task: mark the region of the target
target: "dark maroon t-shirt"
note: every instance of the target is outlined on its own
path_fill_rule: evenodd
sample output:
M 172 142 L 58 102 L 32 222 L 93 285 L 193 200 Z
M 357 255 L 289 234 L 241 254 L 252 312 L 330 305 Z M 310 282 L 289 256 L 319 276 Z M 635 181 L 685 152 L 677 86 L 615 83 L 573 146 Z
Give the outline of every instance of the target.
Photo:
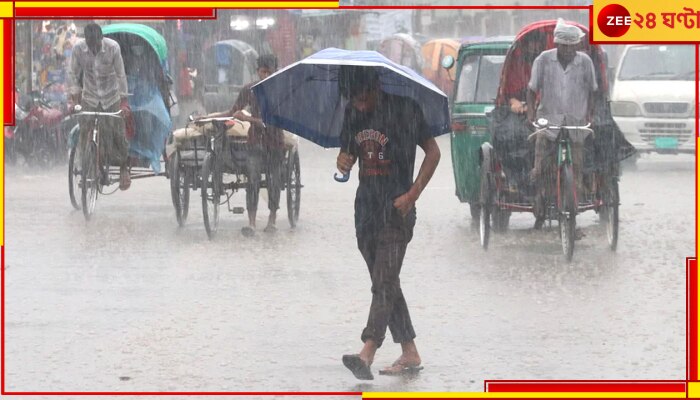
M 359 112 L 350 105 L 346 109 L 341 136 L 341 145 L 344 150 L 356 156 L 359 162 L 359 175 L 360 183 L 357 190 L 355 206 L 356 229 L 358 233 L 368 230 L 380 229 L 395 210 L 393 206 L 394 199 L 407 192 L 413 184 L 414 166 L 417 146 L 430 138 L 423 114 L 418 104 L 409 98 L 382 93 L 376 109 L 370 112 Z M 410 221 L 415 222 L 415 208 L 409 215 Z

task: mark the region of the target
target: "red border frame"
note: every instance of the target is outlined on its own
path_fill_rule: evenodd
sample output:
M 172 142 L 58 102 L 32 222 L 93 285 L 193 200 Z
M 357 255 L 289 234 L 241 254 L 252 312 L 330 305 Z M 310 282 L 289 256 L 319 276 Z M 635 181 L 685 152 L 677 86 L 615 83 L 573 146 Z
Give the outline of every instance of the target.
M 687 288 L 687 372 L 686 381 L 698 381 L 698 283 L 697 259 L 688 259 L 687 264 L 687 280 L 688 278 Z
M 502 380 L 500 381 L 485 381 L 485 391 L 502 393 L 515 392 L 584 392 L 588 393 L 603 392 L 642 392 L 646 393 L 651 392 L 666 393 L 671 392 L 686 393 L 686 381 L 641 381 L 582 380 L 555 381 L 518 380 L 508 381 Z
M 687 333 L 686 346 L 686 381 L 675 380 L 641 381 L 578 380 L 558 381 L 484 381 L 484 392 L 638 392 L 687 392 L 687 382 L 698 380 L 698 283 L 697 260 L 689 257 L 686 264 L 687 289 L 686 293 Z M 200 395 L 204 396 L 239 395 L 243 396 L 264 395 L 318 396 L 360 396 L 363 392 L 190 392 L 186 391 L 172 392 L 145 392 L 141 391 L 121 392 L 54 392 L 50 391 L 36 392 L 6 392 L 5 387 L 5 289 L 0 297 L 0 330 L 2 337 L 0 341 L 0 395 L 81 395 L 90 396 L 101 395 L 120 396 L 129 395 L 178 396 Z M 14 49 L 15 19 L 37 19 L 51 13 L 53 18 L 70 16 L 76 19 L 95 18 L 94 9 L 90 9 L 91 16 L 86 11 L 76 17 L 75 9 L 58 8 L 28 9 L 15 9 L 15 18 L 5 19 L 4 32 L 4 64 L 5 70 L 4 85 L 5 106 L 3 110 L 3 117 L 6 125 L 14 124 L 14 114 L 10 105 L 14 102 Z M 192 19 L 207 19 L 216 18 L 216 8 L 196 8 L 176 9 L 163 7 L 159 8 L 128 9 L 122 8 L 104 8 L 103 11 L 120 11 L 116 13 L 99 14 L 113 17 L 119 13 L 128 12 L 122 19 L 165 19 L 169 18 Z M 517 9 L 536 10 L 541 9 L 572 10 L 589 10 L 589 27 L 593 22 L 593 6 L 340 6 L 339 9 L 355 10 L 364 9 L 485 9 L 508 10 Z M 696 143 L 700 124 L 697 111 L 697 100 L 700 96 L 697 83 L 700 65 L 700 45 L 696 45 Z M 4 290 L 5 276 L 5 247 L 0 245 L 0 256 L 2 263 L 0 274 Z M 594 41 L 591 29 L 591 44 L 630 44 L 626 42 L 607 43 Z M 688 42 L 640 42 L 645 43 L 688 44 Z M 177 15 L 177 11 L 189 11 L 187 16 Z M 696 254 L 697 252 L 697 216 L 696 218 Z M 202 14 L 192 15 L 191 10 L 196 10 Z M 697 145 L 696 147 L 696 168 L 697 164 Z M 255 9 L 273 9 L 262 7 Z M 696 201 L 696 217 L 698 206 Z M 129 10 L 136 11 L 128 14 Z M 172 0 L 176 2 L 185 0 Z
M 10 41 L 4 39 L 4 49 L 3 53 L 4 61 L 3 91 L 4 101 L 3 117 L 4 125 L 14 125 L 14 109 L 13 105 L 15 100 L 14 96 L 15 92 L 14 84 L 15 64 L 15 24 L 13 20 L 5 20 L 3 27 L 3 38 L 10 38 Z M 12 21 L 12 23 L 7 22 Z

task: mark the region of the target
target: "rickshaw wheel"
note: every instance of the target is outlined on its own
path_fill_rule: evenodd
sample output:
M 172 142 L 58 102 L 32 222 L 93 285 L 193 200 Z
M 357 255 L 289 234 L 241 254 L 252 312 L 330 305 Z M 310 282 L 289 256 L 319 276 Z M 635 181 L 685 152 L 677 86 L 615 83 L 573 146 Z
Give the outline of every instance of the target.
M 602 210 L 606 217 L 604 221 L 606 226 L 606 234 L 611 251 L 616 251 L 618 239 L 619 227 L 619 188 L 617 179 L 611 179 L 606 188 L 604 198 L 603 197 L 604 205 Z
M 300 208 L 300 195 L 301 191 L 300 170 L 300 163 L 298 151 L 290 151 L 287 163 L 287 180 L 286 185 L 287 205 L 288 217 L 290 225 L 292 228 L 296 227 L 298 221 Z
M 480 195 L 481 209 L 479 217 L 479 225 L 480 243 L 483 249 L 487 251 L 489 243 L 491 226 L 490 225 L 491 210 L 494 196 L 492 186 L 490 180 L 490 172 L 491 166 L 489 154 L 484 154 L 481 169 Z
M 97 144 L 91 141 L 86 147 L 82 162 L 82 183 L 81 181 L 82 191 L 81 200 L 83 213 L 86 221 L 89 221 L 94 211 L 100 183 L 100 172 L 98 168 L 97 153 Z
M 186 171 L 180 164 L 180 157 L 179 152 L 175 152 L 169 161 L 170 163 L 169 167 L 171 194 L 173 205 L 175 209 L 176 217 L 179 226 L 181 227 L 185 225 L 188 215 L 190 191 L 190 183 Z
M 72 206 L 77 210 L 81 210 L 80 196 L 82 196 L 82 194 L 79 195 L 80 189 L 81 170 L 77 164 L 77 146 L 75 146 L 70 149 L 68 167 L 68 181 L 69 195 Z
M 202 199 L 202 206 L 204 223 L 207 234 L 210 240 L 214 238 L 218 229 L 219 217 L 219 212 L 220 198 L 222 194 L 221 190 L 222 176 L 217 165 L 214 153 L 208 153 L 205 157 L 202 168 L 202 187 L 201 191 Z
M 571 262 L 574 251 L 576 216 L 577 206 L 575 203 L 575 185 L 573 175 L 573 167 L 570 165 L 566 165 L 560 168 L 560 173 L 559 192 L 561 208 L 559 210 L 559 231 L 561 239 L 562 248 L 567 260 Z

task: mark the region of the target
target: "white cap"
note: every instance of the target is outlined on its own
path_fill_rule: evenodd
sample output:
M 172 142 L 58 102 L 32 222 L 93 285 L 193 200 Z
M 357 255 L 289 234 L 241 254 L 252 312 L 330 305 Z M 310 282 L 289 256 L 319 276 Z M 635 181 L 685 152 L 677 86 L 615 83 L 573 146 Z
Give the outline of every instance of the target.
M 581 29 L 576 26 L 566 23 L 562 18 L 558 18 L 556 26 L 554 30 L 554 43 L 568 45 L 574 45 L 580 43 L 585 34 Z

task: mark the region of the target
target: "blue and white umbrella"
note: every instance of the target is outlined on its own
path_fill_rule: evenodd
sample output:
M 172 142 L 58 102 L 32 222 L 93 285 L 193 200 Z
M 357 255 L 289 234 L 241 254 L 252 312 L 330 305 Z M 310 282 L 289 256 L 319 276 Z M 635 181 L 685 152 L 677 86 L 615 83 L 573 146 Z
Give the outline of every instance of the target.
M 341 95 L 338 80 L 340 67 L 344 65 L 371 67 L 377 67 L 382 91 L 389 94 L 412 98 L 420 106 L 430 134 L 435 137 L 450 131 L 450 120 L 447 96 L 430 82 L 409 68 L 397 64 L 375 51 L 351 51 L 332 48 L 328 48 L 314 54 L 279 71 L 255 85 L 253 89 L 260 107 L 262 120 L 267 124 L 287 130 L 326 148 L 340 147 L 340 136 L 346 107 L 348 100 Z

